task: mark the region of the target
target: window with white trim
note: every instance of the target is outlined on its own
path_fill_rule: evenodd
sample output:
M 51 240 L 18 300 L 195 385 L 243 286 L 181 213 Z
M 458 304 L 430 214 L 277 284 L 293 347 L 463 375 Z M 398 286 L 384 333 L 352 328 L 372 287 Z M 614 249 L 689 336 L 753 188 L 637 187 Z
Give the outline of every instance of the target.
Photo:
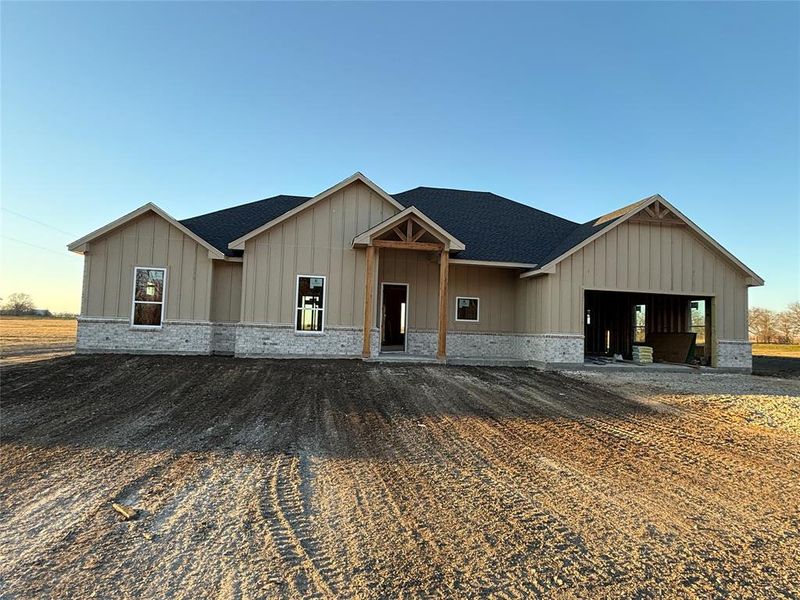
M 456 321 L 466 321 L 479 322 L 479 298 L 475 297 L 456 297 Z
M 326 278 L 322 276 L 306 276 L 300 275 L 297 280 L 296 331 L 301 332 L 322 332 L 324 327 L 324 298 Z
M 131 324 L 135 327 L 162 327 L 164 311 L 164 300 L 166 284 L 166 269 L 162 268 L 142 267 L 134 267 L 133 302 Z

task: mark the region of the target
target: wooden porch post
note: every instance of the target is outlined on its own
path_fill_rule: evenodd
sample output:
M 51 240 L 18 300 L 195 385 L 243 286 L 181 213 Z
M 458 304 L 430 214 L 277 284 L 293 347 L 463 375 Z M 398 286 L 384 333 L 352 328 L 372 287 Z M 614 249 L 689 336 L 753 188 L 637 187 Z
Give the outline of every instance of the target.
M 440 253 L 439 293 L 438 316 L 438 339 L 437 358 L 443 361 L 446 357 L 446 341 L 448 317 L 447 319 L 448 287 L 449 259 L 449 251 L 445 248 Z
M 366 248 L 365 283 L 363 334 L 362 358 L 369 358 L 371 354 L 370 344 L 371 342 L 371 330 L 374 312 L 373 305 L 374 279 L 374 268 L 376 248 L 371 245 Z

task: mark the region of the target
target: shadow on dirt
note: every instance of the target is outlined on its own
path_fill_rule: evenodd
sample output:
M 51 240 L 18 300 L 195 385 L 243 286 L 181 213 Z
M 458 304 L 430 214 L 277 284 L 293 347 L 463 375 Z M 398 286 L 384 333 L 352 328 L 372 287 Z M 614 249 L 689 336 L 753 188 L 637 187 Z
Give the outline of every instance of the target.
M 800 379 L 800 358 L 786 357 L 760 356 L 753 356 L 753 374 L 756 375 L 776 377 L 790 379 Z
M 638 415 L 651 417 L 669 416 L 646 405 L 561 375 L 526 369 L 374 364 L 353 360 L 251 360 L 217 357 L 97 355 L 68 357 L 5 368 L 2 379 L 3 413 L 2 442 L 35 446 L 75 446 L 147 451 L 173 450 L 181 452 L 312 454 L 347 457 L 394 457 L 410 438 L 424 435 L 425 420 L 469 418 L 493 422 L 603 419 L 612 420 Z

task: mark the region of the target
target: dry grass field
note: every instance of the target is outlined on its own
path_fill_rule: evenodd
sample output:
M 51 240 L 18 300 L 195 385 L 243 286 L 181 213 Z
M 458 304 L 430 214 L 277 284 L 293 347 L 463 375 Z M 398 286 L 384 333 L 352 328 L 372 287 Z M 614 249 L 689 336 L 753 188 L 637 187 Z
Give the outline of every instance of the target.
M 760 344 L 754 343 L 752 347 L 752 352 L 754 356 L 785 357 L 800 358 L 800 345 L 796 344 Z
M 0 362 L 5 364 L 53 357 L 70 353 L 74 350 L 76 335 L 77 321 L 73 319 L 61 319 L 34 317 L 10 317 L 2 316 L 0 320 Z
M 586 598 L 737 597 L 798 598 L 800 589 L 800 381 L 740 375 L 579 373 L 568 375 L 518 369 L 368 364 L 357 361 L 259 361 L 204 357 L 78 356 L 6 367 L 3 374 L 3 417 L 0 456 L 0 598 L 314 598 L 527 597 Z M 111 508 L 112 500 L 135 508 L 137 518 L 125 522 Z

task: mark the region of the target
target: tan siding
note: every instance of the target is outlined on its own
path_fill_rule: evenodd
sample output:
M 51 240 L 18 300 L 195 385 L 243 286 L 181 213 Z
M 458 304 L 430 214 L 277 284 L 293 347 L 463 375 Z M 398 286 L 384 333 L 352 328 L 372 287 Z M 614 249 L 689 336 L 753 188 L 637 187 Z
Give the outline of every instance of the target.
M 135 266 L 167 267 L 166 319 L 181 320 L 208 320 L 212 262 L 206 250 L 155 213 L 147 213 L 91 242 L 85 260 L 84 294 L 85 300 L 81 310 L 83 316 L 130 318 L 132 301 L 133 271 Z
M 238 322 L 240 315 L 242 284 L 242 263 L 236 262 L 228 262 L 216 260 L 213 264 L 213 279 L 211 301 L 211 320 L 222 322 Z
M 105 278 L 107 262 L 107 240 L 104 239 L 93 242 L 90 252 L 90 281 L 91 285 L 88 298 L 88 315 L 97 316 L 112 316 L 103 314 L 104 302 L 106 290 L 105 285 Z
M 623 227 L 617 229 L 617 266 L 616 270 L 617 282 L 617 286 L 623 289 L 627 288 L 629 284 L 629 274 L 633 269 L 629 266 L 629 261 L 631 254 L 629 246 L 629 232 L 628 228 Z
M 454 264 L 450 266 L 448 292 L 448 330 L 455 331 L 510 332 L 515 329 L 516 295 L 518 271 L 507 269 Z M 430 253 L 381 249 L 380 253 L 378 282 L 409 283 L 408 319 L 410 328 L 433 330 L 437 329 L 438 307 L 438 286 L 439 270 L 438 263 Z M 480 319 L 478 323 L 455 321 L 457 296 L 479 297 Z
M 438 263 L 432 259 L 429 253 L 380 249 L 380 253 L 378 273 L 378 282 L 403 283 L 409 284 L 408 315 L 408 324 L 411 329 L 437 329 L 438 301 Z M 379 294 L 376 302 L 382 302 Z M 451 274 L 451 286 L 453 281 Z
M 522 312 L 518 312 L 515 318 L 515 328 L 517 332 L 527 333 L 547 331 L 550 329 L 549 320 L 550 308 L 550 280 L 546 277 L 520 279 L 516 280 L 516 293 L 524 299 L 519 304 L 522 308 Z
M 195 276 L 192 266 L 196 263 L 196 250 L 197 244 L 192 240 L 187 238 L 183 238 L 180 267 L 179 265 L 179 283 L 176 287 L 172 283 L 168 283 L 169 292 L 177 289 L 178 293 L 177 298 L 174 293 L 169 296 L 172 300 L 173 308 L 177 308 L 178 312 L 177 318 L 181 318 L 181 315 L 192 314 L 194 310 Z
M 121 259 L 122 243 L 119 237 L 114 236 L 106 241 L 106 262 L 105 279 L 103 295 L 104 297 L 102 314 L 105 316 L 111 316 L 116 315 L 119 307 L 119 294 L 122 271 Z
M 243 300 L 242 321 L 290 324 L 294 322 L 297 274 L 327 276 L 325 326 L 360 326 L 362 321 L 364 290 L 364 251 L 351 249 L 353 237 L 396 213 L 396 209 L 361 182 L 355 182 L 316 204 L 246 242 L 243 267 Z
M 518 287 L 525 300 L 517 305 L 524 305 L 526 314 L 517 316 L 517 327 L 519 331 L 583 333 L 583 289 L 592 289 L 641 291 L 692 296 L 712 296 L 716 297 L 714 317 L 719 339 L 746 339 L 747 289 L 744 276 L 726 257 L 711 248 L 689 228 L 657 224 L 625 223 L 578 251 L 557 265 L 556 273 L 522 281 Z

